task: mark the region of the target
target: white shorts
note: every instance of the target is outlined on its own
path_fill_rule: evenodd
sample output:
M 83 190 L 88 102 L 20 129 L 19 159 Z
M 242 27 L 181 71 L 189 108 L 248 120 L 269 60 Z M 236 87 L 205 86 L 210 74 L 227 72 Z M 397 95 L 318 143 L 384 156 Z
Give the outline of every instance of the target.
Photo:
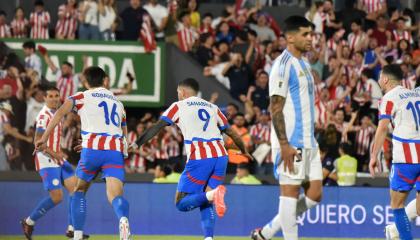
M 311 181 L 318 180 L 322 181 L 323 177 L 322 170 L 322 165 L 318 148 L 306 149 L 297 150 L 301 153 L 302 161 L 296 161 L 297 159 L 295 157 L 294 168 L 294 173 L 290 173 L 288 169 L 284 170 L 284 161 L 281 160 L 281 156 L 280 149 L 276 148 L 272 148 L 272 157 L 275 161 L 275 174 L 279 181 L 279 185 L 301 185 L 303 181 L 307 180 Z

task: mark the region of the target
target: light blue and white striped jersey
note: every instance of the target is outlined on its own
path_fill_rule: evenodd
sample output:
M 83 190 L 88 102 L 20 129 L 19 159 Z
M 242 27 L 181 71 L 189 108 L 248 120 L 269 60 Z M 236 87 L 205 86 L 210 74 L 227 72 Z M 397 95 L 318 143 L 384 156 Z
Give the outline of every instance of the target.
M 305 60 L 296 58 L 286 50 L 274 61 L 269 78 L 269 91 L 270 97 L 275 95 L 285 97 L 286 101 L 284 106 L 283 113 L 285 117 L 285 124 L 287 137 L 290 145 L 299 148 L 316 148 L 318 145 L 314 137 L 315 115 L 314 80 L 310 70 L 310 66 Z M 272 125 L 271 143 L 273 148 L 280 148 L 279 141 Z

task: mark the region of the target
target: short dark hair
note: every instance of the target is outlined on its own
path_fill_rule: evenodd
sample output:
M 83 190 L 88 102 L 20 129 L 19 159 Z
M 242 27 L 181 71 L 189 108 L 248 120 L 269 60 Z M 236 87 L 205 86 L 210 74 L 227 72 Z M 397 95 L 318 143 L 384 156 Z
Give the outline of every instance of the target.
M 213 36 L 212 35 L 211 33 L 204 33 L 200 35 L 199 39 L 200 43 L 205 43 L 207 40 L 208 39 Z
M 362 75 L 368 78 L 369 79 L 373 79 L 374 77 L 374 72 L 370 69 L 366 68 L 362 70 L 361 75 Z
M 313 29 L 313 24 L 308 20 L 304 17 L 295 15 L 296 16 L 291 16 L 286 19 L 285 21 L 285 25 L 284 32 L 287 33 L 299 31 L 300 28 L 305 27 L 312 27 Z
M 359 26 L 363 25 L 362 24 L 362 23 L 361 19 L 353 19 L 351 22 L 351 24 L 355 23 L 356 24 Z
M 170 175 L 172 172 L 172 171 L 171 167 L 165 164 L 160 164 L 158 165 L 161 169 L 161 171 L 163 171 L 165 175 L 166 176 Z
M 54 86 L 50 85 L 47 86 L 46 85 L 44 89 L 45 93 L 45 94 L 49 91 L 55 91 L 60 92 L 58 88 Z
M 35 49 L 35 42 L 31 40 L 29 41 L 24 42 L 22 46 L 24 49 L 27 48 L 36 50 Z
M 240 169 L 244 169 L 249 171 L 249 164 L 247 163 L 242 163 L 238 164 L 237 168 Z
M 227 106 L 231 106 L 234 107 L 238 112 L 239 110 L 238 104 L 237 106 L 235 103 L 228 103 Z
M 193 78 L 187 78 L 185 79 L 180 82 L 179 82 L 178 86 L 182 87 L 186 87 L 190 88 L 196 92 L 199 92 L 199 83 Z
M 212 13 L 208 12 L 204 14 L 202 18 L 205 19 L 203 18 L 209 17 L 213 19 L 214 18 Z
M 342 142 L 344 143 L 340 143 L 339 147 L 344 153 L 345 154 L 350 155 L 352 152 L 352 147 L 351 143 L 347 142 Z
M 103 86 L 105 75 L 106 77 L 106 74 L 102 68 L 95 66 L 91 66 L 84 70 L 83 75 L 85 76 L 88 83 L 90 87 L 99 87 Z
M 35 0 L 34 6 L 44 6 L 44 2 L 41 0 L 37 0 L 36 2 Z
M 73 66 L 70 62 L 66 61 L 63 61 L 62 64 L 65 65 L 70 66 L 68 67 L 73 68 Z
M 6 16 L 7 15 L 5 11 L 1 10 L 0 11 L 0 16 Z
M 179 13 L 179 14 L 178 18 L 181 22 L 182 20 L 185 16 L 189 16 L 191 14 L 187 11 L 183 11 Z
M 382 70 L 382 74 L 389 75 L 387 76 L 391 76 L 397 81 L 401 81 L 403 78 L 403 73 L 401 69 L 400 65 L 396 64 L 391 64 L 384 66 Z

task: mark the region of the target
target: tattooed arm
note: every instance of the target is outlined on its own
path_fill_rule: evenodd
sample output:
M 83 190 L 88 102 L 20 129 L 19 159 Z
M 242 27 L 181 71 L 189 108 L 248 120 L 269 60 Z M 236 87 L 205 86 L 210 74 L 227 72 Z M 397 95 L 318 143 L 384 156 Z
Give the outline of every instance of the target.
M 229 127 L 224 130 L 223 129 L 223 134 L 224 133 L 230 137 L 236 145 L 241 151 L 248 159 L 252 160 L 253 158 L 248 152 L 244 143 L 241 138 L 236 132 L 235 130 L 234 130 L 230 127 Z

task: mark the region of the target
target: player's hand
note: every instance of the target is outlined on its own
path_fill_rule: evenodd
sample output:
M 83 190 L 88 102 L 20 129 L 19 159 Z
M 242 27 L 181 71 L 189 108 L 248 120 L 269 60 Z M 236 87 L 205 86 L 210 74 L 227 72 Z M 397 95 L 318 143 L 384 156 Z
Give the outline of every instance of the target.
M 42 138 L 38 140 L 35 143 L 35 151 L 44 151 L 44 148 L 45 150 L 47 146 L 46 145 L 46 140 L 45 140 Z
M 285 144 L 281 146 L 281 155 L 284 162 L 284 171 L 288 171 L 287 170 L 291 173 L 295 172 L 294 171 L 294 158 L 295 156 L 300 157 L 296 149 L 292 147 L 288 144 Z
M 375 173 L 375 168 L 377 164 L 377 157 L 372 156 L 369 163 L 369 171 L 372 177 L 375 177 L 376 171 Z
M 82 140 L 79 139 L 77 145 L 72 149 L 78 153 L 80 153 L 82 150 Z

